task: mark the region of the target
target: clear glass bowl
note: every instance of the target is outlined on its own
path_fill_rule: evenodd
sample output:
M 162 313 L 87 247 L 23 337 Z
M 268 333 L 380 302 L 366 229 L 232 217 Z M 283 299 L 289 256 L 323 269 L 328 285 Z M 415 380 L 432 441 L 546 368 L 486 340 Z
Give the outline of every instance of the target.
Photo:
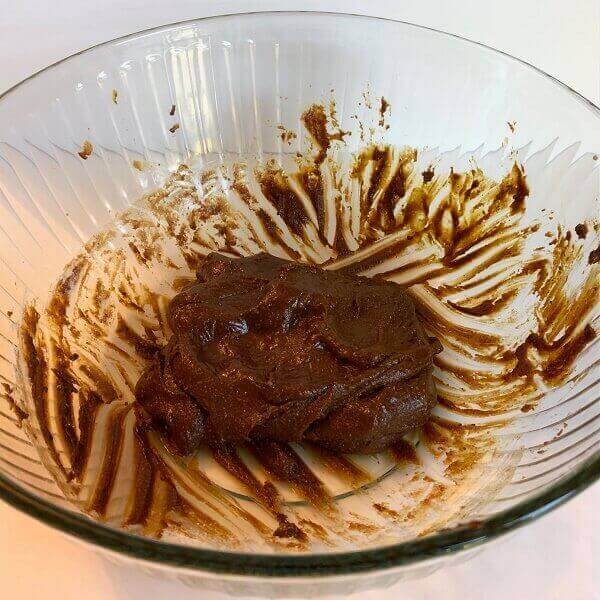
M 67 502 L 43 462 L 45 448 L 33 442 L 21 427 L 12 402 L 21 403 L 21 385 L 16 372 L 18 325 L 24 305 L 36 296 L 43 296 L 81 246 L 140 196 L 163 184 L 167 175 L 182 163 L 206 164 L 228 157 L 293 154 L 305 144 L 299 117 L 307 106 L 335 97 L 341 129 L 357 131 L 357 121 L 368 122 L 371 99 L 384 96 L 392 108 L 385 118 L 390 128 L 375 132 L 375 141 L 433 149 L 452 165 L 466 164 L 473 155 L 492 168 L 514 158 L 526 163 L 528 172 L 541 174 L 529 184 L 541 203 L 568 229 L 585 219 L 598 219 L 600 190 L 600 109 L 573 91 L 531 66 L 489 48 L 452 36 L 395 21 L 338 14 L 298 12 L 245 14 L 201 19 L 142 32 L 97 46 L 45 69 L 5 93 L 0 101 L 0 370 L 5 392 L 0 400 L 0 497 L 19 509 L 122 560 L 130 560 L 192 584 L 238 594 L 301 595 L 340 593 L 391 583 L 403 577 L 419 577 L 453 561 L 470 556 L 488 542 L 540 516 L 589 486 L 600 476 L 598 345 L 591 344 L 578 359 L 573 375 L 565 385 L 547 394 L 532 411 L 518 413 L 509 428 L 519 457 L 511 478 L 474 517 L 454 523 L 451 528 L 399 543 L 324 553 L 262 554 L 223 551 L 140 537 L 90 519 Z M 277 133 L 278 123 L 299 133 L 288 147 Z M 85 161 L 79 157 L 84 139 L 93 143 L 95 157 Z M 347 142 L 350 151 L 363 145 L 357 134 Z M 137 170 L 135 162 L 155 165 L 153 169 Z

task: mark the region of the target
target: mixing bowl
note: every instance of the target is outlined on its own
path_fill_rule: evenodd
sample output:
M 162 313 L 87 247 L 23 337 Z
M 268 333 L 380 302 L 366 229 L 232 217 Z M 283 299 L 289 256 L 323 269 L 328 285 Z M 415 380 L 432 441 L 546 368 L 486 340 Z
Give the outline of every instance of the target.
M 400 22 L 341 14 L 280 12 L 223 16 L 181 23 L 138 33 L 91 48 L 45 69 L 5 93 L 0 100 L 0 359 L 0 497 L 15 507 L 118 560 L 128 561 L 198 586 L 246 595 L 312 595 L 347 592 L 419 576 L 474 554 L 495 539 L 545 514 L 593 483 L 600 475 L 597 319 L 598 314 L 597 259 L 600 182 L 600 109 L 567 87 L 522 61 L 460 38 Z M 431 313 L 461 305 L 467 341 L 445 347 L 447 367 L 461 350 L 468 361 L 454 366 L 464 379 L 439 376 L 441 403 L 434 416 L 471 440 L 478 425 L 493 429 L 494 449 L 476 454 L 481 464 L 470 465 L 467 488 L 436 468 L 436 446 L 411 438 L 417 459 L 408 465 L 385 459 L 352 458 L 369 476 L 368 486 L 326 481 L 337 503 L 377 500 L 371 522 L 351 522 L 352 539 L 304 548 L 231 547 L 175 534 L 152 537 L 132 528 L 124 530 L 106 511 L 124 510 L 116 494 L 100 505 L 71 490 L 58 425 L 65 386 L 54 368 L 47 370 L 37 402 L 31 393 L 31 374 L 41 365 L 30 360 L 21 322 L 31 304 L 49 297 L 49 289 L 62 302 L 79 276 L 70 262 L 83 250 L 105 274 L 113 262 L 114 237 L 96 235 L 109 230 L 122 237 L 139 235 L 152 217 L 138 199 L 166 185 L 165 194 L 144 197 L 146 204 L 166 198 L 172 210 L 184 210 L 188 198 L 180 190 L 201 190 L 199 202 L 215 193 L 242 200 L 237 172 L 244 171 L 245 185 L 256 188 L 261 168 L 302 170 L 320 141 L 307 132 L 306 109 L 318 106 L 329 127 L 328 156 L 317 176 L 331 177 L 331 203 L 308 215 L 300 236 L 279 205 L 261 236 L 234 241 L 232 248 L 265 249 L 335 266 L 361 265 L 361 274 L 383 276 L 412 287 L 426 325 L 447 342 Z M 465 212 L 482 183 L 495 200 L 510 198 L 501 218 L 485 225 L 503 244 L 514 232 L 532 234 L 501 254 L 490 254 L 469 278 L 497 267 L 498 285 L 536 273 L 546 282 L 533 292 L 490 298 L 487 308 L 505 303 L 505 336 L 512 351 L 529 340 L 542 355 L 546 346 L 570 330 L 578 341 L 552 360 L 554 380 L 521 372 L 523 357 L 514 359 L 508 372 L 535 389 L 531 401 L 515 398 L 505 407 L 500 386 L 495 394 L 463 373 L 478 370 L 468 339 L 497 333 L 498 317 L 487 317 L 483 306 L 469 304 L 469 293 L 486 278 L 464 284 L 449 261 L 446 232 L 459 228 L 463 216 L 452 213 L 452 202 L 463 196 Z M 352 198 L 359 163 L 376 167 L 378 159 L 411 166 L 405 189 L 435 187 L 447 205 L 433 234 L 442 254 L 419 262 L 431 275 L 417 277 L 402 253 L 374 263 L 365 259 L 405 238 L 375 225 L 368 245 L 354 228 Z M 427 497 L 431 511 L 418 531 L 402 529 L 416 514 L 407 512 L 398 528 L 369 537 L 379 518 L 398 517 L 400 496 L 410 494 L 402 477 L 429 462 L 429 469 L 419 481 L 440 493 Z M 204 455 L 204 474 L 242 505 L 250 500 Z M 487 398 L 487 408 L 465 402 L 458 414 L 445 398 L 477 389 Z M 210 214 L 197 254 L 220 248 Z M 499 348 L 486 343 L 488 376 Z M 303 504 L 291 489 L 281 492 L 290 507 Z M 128 464 L 124 478 L 131 483 L 142 475 Z M 396 224 L 406 218 L 399 203 L 390 214 Z M 57 360 L 49 332 L 46 360 Z M 340 252 L 336 234 L 342 227 L 346 252 Z M 165 276 L 153 262 L 149 272 L 158 280 Z M 326 469 L 303 457 L 326 480 Z M 100 323 L 95 334 L 98 345 L 106 338 Z M 437 303 L 429 291 L 450 293 Z M 569 261 L 556 263 L 559 250 L 570 255 Z M 100 368 L 109 379 L 116 362 Z M 113 240 L 96 253 L 97 240 Z M 75 439 L 82 423 L 71 423 Z M 558 280 L 564 295 L 553 296 Z M 244 210 L 260 214 L 252 202 Z

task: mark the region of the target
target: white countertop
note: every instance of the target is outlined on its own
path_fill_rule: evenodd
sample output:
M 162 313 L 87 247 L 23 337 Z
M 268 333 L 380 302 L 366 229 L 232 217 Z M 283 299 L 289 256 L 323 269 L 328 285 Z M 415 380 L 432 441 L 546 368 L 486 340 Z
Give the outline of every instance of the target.
M 22 0 L 0 8 L 0 54 L 3 58 L 0 74 L 0 92 L 33 72 L 69 54 L 99 42 L 145 28 L 209 14 L 272 9 L 335 10 L 392 17 L 456 33 L 506 51 L 537 66 L 560 79 L 595 102 L 600 103 L 600 2 L 596 0 L 575 0 L 569 4 L 561 0 L 505 0 L 501 3 L 482 0 L 428 0 L 319 1 L 177 0 L 97 0 L 93 3 L 79 0 Z M 596 484 L 577 498 L 470 561 L 436 573 L 422 581 L 401 583 L 391 589 L 359 595 L 366 600 L 419 599 L 494 599 L 585 600 L 600 599 L 600 578 L 597 573 L 600 544 L 600 485 Z M 157 600 L 222 599 L 219 594 L 193 591 L 177 583 L 154 579 L 136 570 L 116 566 L 95 553 L 0 502 L 0 597 L 7 600 L 43 597 L 47 600 Z
M 600 550 L 600 485 L 596 485 L 567 504 L 465 563 L 438 571 L 424 580 L 402 582 L 388 589 L 359 594 L 351 597 L 362 600 L 473 600 L 600 600 L 599 578 L 597 572 Z M 190 589 L 179 583 L 151 577 L 133 568 L 113 564 L 94 551 L 77 543 L 0 502 L 0 578 L 2 589 L 1 597 L 7 600 L 31 599 L 62 600 L 227 600 L 221 594 Z

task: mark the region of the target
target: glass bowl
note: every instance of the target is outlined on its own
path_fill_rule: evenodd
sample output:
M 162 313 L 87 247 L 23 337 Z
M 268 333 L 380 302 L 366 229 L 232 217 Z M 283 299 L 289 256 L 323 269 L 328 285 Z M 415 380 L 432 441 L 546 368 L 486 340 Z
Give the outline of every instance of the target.
M 452 174 L 480 168 L 497 181 L 515 162 L 524 166 L 532 209 L 545 226 L 569 233 L 586 220 L 590 226 L 581 243 L 586 258 L 597 247 L 600 186 L 600 110 L 580 95 L 533 67 L 492 49 L 446 34 L 395 21 L 342 14 L 276 12 L 211 17 L 145 31 L 96 46 L 49 67 L 6 92 L 0 100 L 0 375 L 4 392 L 0 400 L 0 497 L 19 509 L 110 556 L 202 587 L 242 595 L 320 595 L 388 585 L 402 578 L 425 576 L 441 566 L 469 557 L 495 539 L 543 515 L 592 484 L 600 476 L 598 377 L 598 346 L 593 340 L 580 352 L 568 376 L 555 388 L 549 385 L 535 402 L 512 411 L 502 427 L 503 451 L 486 461 L 487 473 L 509 473 L 500 484 L 473 492 L 473 508 L 411 538 L 314 551 L 290 552 L 236 551 L 170 537 L 155 540 L 89 517 L 66 495 L 53 466 L 53 435 L 45 437 L 36 423 L 57 418 L 28 400 L 27 383 L 18 362 L 23 343 L 19 327 L 26 305 L 46 294 L 83 245 L 141 197 L 161 186 L 182 163 L 192 166 L 188 181 L 211 166 L 275 158 L 281 165 L 310 149 L 311 141 L 303 127 L 302 114 L 310 106 L 326 104 L 331 125 L 348 132 L 343 150 L 336 150 L 340 163 L 369 144 L 418 147 L 420 156 Z M 595 328 L 598 315 L 597 270 L 595 275 L 584 318 Z M 216 182 L 224 190 L 228 183 L 222 178 Z M 576 266 L 567 275 L 577 280 Z

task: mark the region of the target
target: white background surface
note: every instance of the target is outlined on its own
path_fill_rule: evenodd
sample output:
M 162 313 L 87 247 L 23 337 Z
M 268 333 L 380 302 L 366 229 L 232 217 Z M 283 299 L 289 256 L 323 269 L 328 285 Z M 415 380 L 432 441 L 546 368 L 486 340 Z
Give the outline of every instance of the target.
M 268 9 L 335 10 L 385 16 L 413 22 L 458 34 L 506 51 L 533 64 L 560 79 L 598 104 L 600 100 L 600 0 L 504 0 L 500 2 L 489 0 L 435 0 L 305 1 L 109 0 L 23 0 L 15 2 L 0 0 L 0 92 L 33 72 L 69 54 L 114 37 L 158 25 L 211 14 Z M 467 563 L 438 572 L 423 581 L 402 583 L 388 590 L 359 595 L 366 600 L 405 600 L 538 599 L 600 600 L 600 485 L 596 485 L 568 504 Z M 124 567 L 119 567 L 0 502 L 0 598 L 8 600 L 44 598 L 48 600 L 172 600 L 222 600 L 222 595 L 189 590 L 180 584 L 155 579 Z

